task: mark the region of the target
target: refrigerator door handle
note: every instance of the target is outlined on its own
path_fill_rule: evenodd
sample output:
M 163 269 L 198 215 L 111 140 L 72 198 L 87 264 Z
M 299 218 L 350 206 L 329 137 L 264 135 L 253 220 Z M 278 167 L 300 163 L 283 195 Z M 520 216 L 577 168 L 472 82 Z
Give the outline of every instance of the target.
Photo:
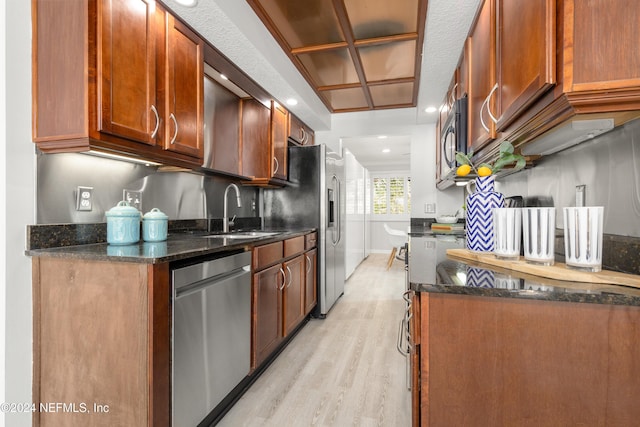
M 337 232 L 335 231 L 332 232 L 331 238 L 333 246 L 335 246 L 338 244 L 340 236 L 339 237 L 340 229 L 340 220 L 339 216 L 340 210 L 340 192 L 339 181 L 336 175 L 334 174 L 331 179 L 334 193 L 335 191 L 334 200 L 331 207 L 330 205 L 331 210 L 330 215 L 335 220 L 334 224 L 337 224 Z
M 337 187 L 337 210 L 336 214 L 338 227 L 337 228 L 338 231 L 337 236 L 336 245 L 341 241 L 342 235 L 342 220 L 343 220 L 340 216 L 342 209 L 342 198 L 341 200 L 342 185 L 340 179 L 336 177 Z

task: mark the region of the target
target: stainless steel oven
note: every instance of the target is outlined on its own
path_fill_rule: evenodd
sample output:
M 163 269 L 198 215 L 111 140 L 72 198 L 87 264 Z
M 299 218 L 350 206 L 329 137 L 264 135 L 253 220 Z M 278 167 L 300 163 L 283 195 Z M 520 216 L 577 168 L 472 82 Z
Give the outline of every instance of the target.
M 446 119 L 441 131 L 441 135 L 439 143 L 440 155 L 440 179 L 444 180 L 454 178 L 458 165 L 455 159 L 455 155 L 456 151 L 467 153 L 468 103 L 468 99 L 466 95 L 455 101 Z

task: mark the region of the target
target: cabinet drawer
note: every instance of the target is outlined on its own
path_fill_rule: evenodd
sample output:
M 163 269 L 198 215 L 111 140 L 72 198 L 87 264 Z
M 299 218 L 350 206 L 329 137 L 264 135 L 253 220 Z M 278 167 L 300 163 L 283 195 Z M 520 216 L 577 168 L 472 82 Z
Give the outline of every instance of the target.
M 255 247 L 254 246 L 253 253 L 252 267 L 254 271 L 259 270 L 279 261 L 283 258 L 283 242 L 281 241 Z
M 304 251 L 305 247 L 305 236 L 298 236 L 300 237 L 291 238 L 284 241 L 284 257 L 286 258 L 295 255 Z
M 317 246 L 317 232 L 313 232 L 306 235 L 305 236 L 305 250 L 308 250 Z

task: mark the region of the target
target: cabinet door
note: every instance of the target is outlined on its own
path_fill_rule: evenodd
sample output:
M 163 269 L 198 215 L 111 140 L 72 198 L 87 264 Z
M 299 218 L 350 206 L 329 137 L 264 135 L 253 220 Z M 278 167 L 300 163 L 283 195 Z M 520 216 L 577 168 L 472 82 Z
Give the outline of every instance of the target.
M 272 177 L 287 180 L 287 147 L 288 131 L 287 127 L 288 119 L 288 111 L 278 104 L 272 101 L 271 116 L 271 147 L 273 159 L 272 160 Z
M 284 263 L 283 266 L 286 273 L 287 281 L 283 291 L 283 335 L 287 336 L 298 326 L 305 316 L 305 291 L 304 287 L 306 274 L 305 269 L 306 264 L 304 255 L 300 255 Z
M 242 175 L 247 177 L 264 178 L 270 178 L 271 156 L 269 144 L 270 110 L 260 102 L 254 99 L 243 99 L 241 102 L 241 140 L 242 162 Z
M 156 21 L 154 0 L 103 0 L 98 3 L 98 32 L 100 42 L 98 46 L 98 92 L 99 106 L 97 123 L 99 131 L 155 146 L 155 139 L 160 123 L 156 101 Z
M 314 145 L 314 136 L 313 131 L 309 128 L 300 120 L 295 116 L 289 113 L 289 126 L 288 137 L 292 140 L 301 145 Z
M 498 88 L 496 92 L 498 117 L 497 127 L 499 131 L 509 124 L 527 107 L 536 100 L 556 83 L 555 20 L 555 0 L 533 0 L 527 1 L 505 0 L 497 0 L 497 76 Z
M 199 158 L 203 158 L 203 81 L 203 54 L 204 42 L 194 33 L 171 15 L 167 14 L 167 33 L 166 66 L 167 86 L 165 118 L 165 130 L 164 145 L 165 149 Z
M 282 290 L 284 283 L 284 274 L 280 264 L 253 274 L 252 311 L 252 351 L 251 366 L 253 370 L 262 363 L 276 348 L 283 338 L 282 331 Z
M 241 175 L 240 148 L 240 101 L 238 97 L 211 78 L 205 74 L 204 79 L 204 132 L 205 150 L 204 154 L 205 164 L 217 171 L 238 175 Z
M 313 249 L 305 253 L 305 271 L 306 275 L 305 280 L 305 316 L 317 305 L 317 249 Z
M 468 39 L 469 67 L 469 94 L 468 115 L 469 119 L 468 126 L 468 146 L 476 152 L 496 137 L 495 125 L 487 113 L 487 108 L 491 108 L 494 112 L 494 99 L 489 96 L 495 83 L 495 0 L 484 0 L 473 28 Z
M 290 114 L 289 117 L 289 126 L 288 137 L 297 143 L 303 145 L 304 133 L 304 126 L 302 122 L 294 115 Z
M 563 4 L 564 26 L 564 92 L 570 92 L 619 89 L 640 86 L 640 51 L 637 46 L 640 35 L 640 9 L 636 0 L 581 1 L 565 0 Z

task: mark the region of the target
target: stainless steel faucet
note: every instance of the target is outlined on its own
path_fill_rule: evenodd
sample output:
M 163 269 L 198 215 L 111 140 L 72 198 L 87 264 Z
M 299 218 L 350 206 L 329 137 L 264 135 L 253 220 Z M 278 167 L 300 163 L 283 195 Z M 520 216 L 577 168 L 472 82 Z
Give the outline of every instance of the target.
M 237 207 L 240 208 L 241 206 L 241 201 L 239 189 L 236 184 L 232 183 L 226 187 L 224 194 L 223 209 L 223 232 L 229 232 L 229 225 L 233 225 L 233 221 L 229 221 L 228 214 L 228 206 L 227 201 L 229 189 L 232 188 L 236 191 Z

